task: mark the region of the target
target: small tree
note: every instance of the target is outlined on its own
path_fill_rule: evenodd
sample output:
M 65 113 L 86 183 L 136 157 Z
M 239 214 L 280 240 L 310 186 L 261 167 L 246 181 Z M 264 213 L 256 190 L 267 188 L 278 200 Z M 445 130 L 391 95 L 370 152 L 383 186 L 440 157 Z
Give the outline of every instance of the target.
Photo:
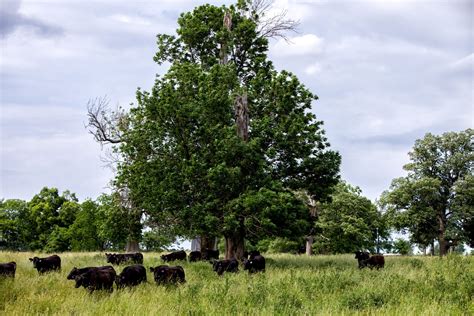
M 393 242 L 393 251 L 402 255 L 411 255 L 413 252 L 412 247 L 413 247 L 410 241 L 403 239 L 399 238 Z

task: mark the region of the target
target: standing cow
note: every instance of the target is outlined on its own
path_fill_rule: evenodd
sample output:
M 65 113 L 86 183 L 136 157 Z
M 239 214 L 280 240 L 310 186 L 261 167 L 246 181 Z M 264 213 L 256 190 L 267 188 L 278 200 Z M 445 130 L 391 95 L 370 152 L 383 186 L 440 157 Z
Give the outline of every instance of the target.
M 154 274 L 154 278 L 155 282 L 159 285 L 164 284 L 171 284 L 182 283 L 186 282 L 185 279 L 185 274 L 184 269 L 180 266 L 173 266 L 162 265 L 155 267 L 150 267 L 150 271 Z
M 91 269 L 86 272 L 79 275 L 74 276 L 75 284 L 75 288 L 83 287 L 89 290 L 90 294 L 91 293 L 96 290 L 107 290 L 112 293 L 113 289 L 113 284 L 116 277 L 116 273 L 114 269 Z
M 116 282 L 117 288 L 121 288 L 127 286 L 135 286 L 143 282 L 147 282 L 146 271 L 145 266 L 138 264 L 134 265 L 128 266 L 123 269 L 123 270 L 120 274 L 116 276 Z
M 33 264 L 34 268 L 36 268 L 39 274 L 41 274 L 50 271 L 59 271 L 61 268 L 61 260 L 59 256 L 57 255 L 53 255 L 48 257 L 42 258 L 34 257 L 29 259 Z
M 231 272 L 235 273 L 239 271 L 238 268 L 238 262 L 234 257 L 233 259 L 223 260 L 216 260 L 212 262 L 213 266 L 213 271 L 218 272 L 216 273 L 220 276 L 225 272 Z
M 207 261 L 214 260 L 212 259 L 218 260 L 219 258 L 219 250 L 207 249 L 203 249 L 201 253 L 202 255 L 202 260 Z
M 383 255 L 377 255 L 369 256 L 371 255 L 367 252 L 363 252 L 357 251 L 355 254 L 355 258 L 358 259 L 358 265 L 359 269 L 366 268 L 364 267 L 368 267 L 372 270 L 375 266 L 376 269 L 384 268 L 385 261 Z
M 189 261 L 189 262 L 193 262 L 200 261 L 202 257 L 202 256 L 200 251 L 193 251 L 191 252 L 190 253 L 188 257 Z
M 7 263 L 0 263 L 0 277 L 15 277 L 16 267 L 16 262 L 11 262 Z
M 249 274 L 259 272 L 265 272 L 265 265 L 266 265 L 264 257 L 260 255 L 257 255 L 252 258 L 254 259 L 244 260 L 244 270 L 248 270 Z
M 172 253 L 164 255 L 161 255 L 161 259 L 165 262 L 169 262 L 177 260 L 186 260 L 186 252 L 182 250 L 180 251 L 172 252 Z
M 120 265 L 120 264 L 129 262 L 138 264 L 142 264 L 143 262 L 143 254 L 139 253 L 131 253 L 121 254 L 105 253 L 108 264 L 109 263 L 116 265 Z
M 114 274 L 116 272 L 112 266 L 101 266 L 99 267 L 92 267 L 78 268 L 74 267 L 71 271 L 67 277 L 68 280 L 73 280 L 77 277 L 76 276 L 89 272 L 91 270 L 97 269 L 100 270 L 113 270 Z M 115 280 L 115 275 L 114 278 Z

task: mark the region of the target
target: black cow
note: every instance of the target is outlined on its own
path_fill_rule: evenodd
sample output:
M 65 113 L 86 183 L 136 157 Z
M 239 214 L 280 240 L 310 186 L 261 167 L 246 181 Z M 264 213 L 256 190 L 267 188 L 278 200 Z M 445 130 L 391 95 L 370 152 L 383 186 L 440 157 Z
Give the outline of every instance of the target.
M 256 255 L 253 259 L 245 260 L 244 263 L 244 270 L 248 270 L 250 274 L 251 273 L 261 272 L 265 272 L 265 259 L 264 257 L 260 255 Z
M 238 262 L 234 257 L 233 259 L 223 260 L 216 260 L 212 262 L 213 266 L 213 271 L 217 272 L 218 275 L 222 275 L 225 272 L 238 272 Z
M 219 250 L 207 249 L 205 249 L 201 251 L 202 256 L 202 260 L 209 261 L 213 259 L 219 260 Z
M 366 266 L 364 262 L 369 259 L 370 255 L 368 252 L 357 251 L 356 253 L 355 251 L 355 259 L 359 260 L 358 261 L 358 267 L 361 269 L 365 267 Z
M 185 279 L 185 274 L 184 269 L 180 266 L 173 266 L 162 265 L 155 267 L 150 267 L 150 271 L 154 274 L 154 279 L 157 284 L 171 284 L 182 283 L 186 282 Z
M 188 257 L 189 261 L 190 262 L 195 262 L 201 260 L 202 256 L 200 251 L 193 251 L 191 252 L 190 253 Z
M 117 288 L 121 288 L 127 286 L 135 286 L 143 282 L 147 281 L 146 273 L 146 269 L 143 265 L 135 264 L 137 265 L 126 266 L 120 274 L 116 276 L 116 282 Z
M 248 254 L 248 259 L 251 260 L 255 258 L 256 256 L 260 256 L 261 255 L 259 251 L 257 250 L 252 250 L 254 251 L 250 251 Z
M 113 285 L 116 278 L 116 273 L 114 269 L 95 269 L 93 268 L 84 273 L 74 276 L 75 284 L 75 288 L 83 287 L 89 289 L 91 294 L 94 290 L 107 290 L 111 292 L 113 291 Z
M 165 255 L 161 255 L 161 259 L 165 262 L 168 262 L 178 260 L 186 260 L 186 252 L 182 250 L 181 251 L 173 252 L 169 254 Z
M 377 270 L 381 268 L 384 268 L 385 261 L 383 255 L 373 255 L 368 259 L 363 262 L 364 266 L 366 266 L 373 270 L 374 266 Z
M 143 262 L 143 254 L 139 253 L 135 253 L 117 254 L 105 253 L 107 260 L 108 263 L 119 265 L 123 263 L 130 262 L 140 264 L 144 263 Z
M 53 255 L 45 258 L 41 258 L 35 257 L 28 260 L 32 261 L 34 266 L 40 274 L 43 273 L 50 271 L 56 270 L 60 270 L 61 268 L 61 260 L 59 256 L 57 255 Z
M 83 274 L 89 271 L 94 269 L 105 270 L 113 270 L 115 274 L 115 272 L 114 268 L 111 266 L 102 266 L 98 267 L 92 267 L 78 268 L 74 267 L 71 271 L 67 277 L 68 280 L 74 280 L 76 276 Z
M 0 277 L 15 277 L 16 267 L 16 262 L 11 262 L 7 263 L 0 263 Z

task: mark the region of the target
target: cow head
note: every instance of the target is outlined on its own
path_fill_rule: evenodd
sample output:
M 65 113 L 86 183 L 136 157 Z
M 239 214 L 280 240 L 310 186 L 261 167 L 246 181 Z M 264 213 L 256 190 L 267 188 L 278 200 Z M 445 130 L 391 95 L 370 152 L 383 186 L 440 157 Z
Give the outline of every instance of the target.
M 41 263 L 42 261 L 42 259 L 37 257 L 32 257 L 34 258 L 29 258 L 29 261 L 33 262 L 34 268 L 37 268 L 38 263 Z
M 166 281 L 168 276 L 169 268 L 168 266 L 163 265 L 161 266 L 155 267 L 153 270 L 154 276 L 154 280 L 158 283 L 160 283 Z
M 254 265 L 253 260 L 244 260 L 243 264 L 244 268 L 244 270 L 248 270 L 252 269 L 253 265 Z
M 111 263 L 114 264 L 116 263 L 116 259 L 117 259 L 115 254 L 105 253 L 107 259 L 107 263 Z
M 73 268 L 67 277 L 68 280 L 72 280 L 76 278 L 78 271 L 79 270 L 75 267 L 73 267 Z
M 355 254 L 355 259 L 361 260 L 365 260 L 369 258 L 369 254 L 368 252 L 356 251 Z
M 115 280 L 115 282 L 118 288 L 122 287 L 125 281 L 125 277 L 120 275 L 116 275 Z

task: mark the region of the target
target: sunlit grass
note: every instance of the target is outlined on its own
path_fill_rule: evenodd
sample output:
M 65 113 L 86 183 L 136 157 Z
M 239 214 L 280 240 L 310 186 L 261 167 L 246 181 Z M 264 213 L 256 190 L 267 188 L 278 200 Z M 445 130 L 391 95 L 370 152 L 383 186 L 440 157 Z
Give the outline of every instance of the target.
M 0 252 L 0 262 L 17 261 L 16 279 L 0 279 L 0 314 L 9 315 L 53 314 L 70 315 L 232 315 L 355 314 L 422 315 L 474 315 L 474 257 L 451 256 L 443 259 L 427 257 L 387 257 L 384 270 L 359 270 L 353 255 L 319 256 L 267 255 L 267 273 L 250 275 L 241 270 L 239 274 L 226 274 L 222 277 L 218 277 L 207 262 L 188 263 L 180 262 L 186 273 L 186 283 L 178 286 L 156 286 L 148 267 L 162 264 L 158 253 L 145 253 L 144 264 L 147 269 L 148 282 L 132 289 L 116 290 L 111 294 L 104 292 L 96 292 L 91 295 L 84 288 L 74 289 L 74 281 L 65 279 L 72 267 L 97 266 L 107 264 L 103 253 L 61 253 L 62 272 L 39 275 L 28 260 L 32 253 Z

